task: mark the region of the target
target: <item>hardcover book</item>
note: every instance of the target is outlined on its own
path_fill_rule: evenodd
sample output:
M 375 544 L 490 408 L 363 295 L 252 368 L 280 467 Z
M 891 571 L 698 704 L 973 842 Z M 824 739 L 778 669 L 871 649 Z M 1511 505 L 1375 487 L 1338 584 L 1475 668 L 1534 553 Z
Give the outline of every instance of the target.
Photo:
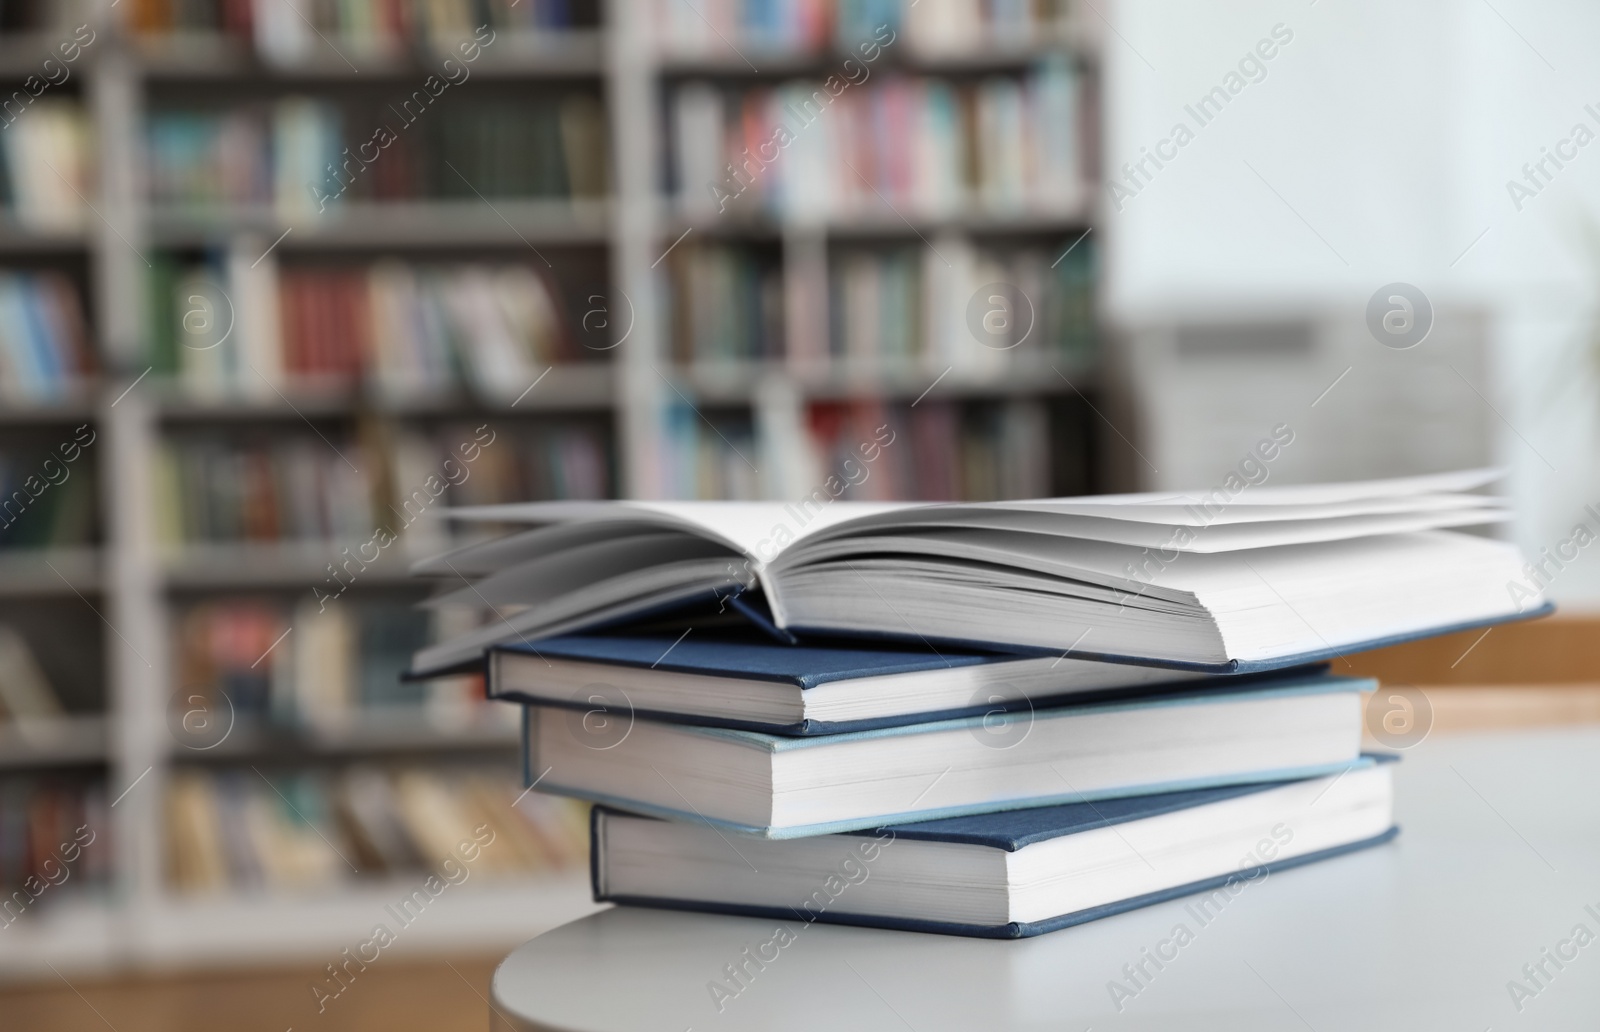
M 526 709 L 526 757 L 530 779 L 540 790 L 610 804 L 637 812 L 708 823 L 720 829 L 776 838 L 804 837 L 915 820 L 1317 775 L 1346 767 L 1358 759 L 1362 721 L 1360 692 L 1375 687 L 1370 680 L 1314 675 L 1295 681 L 1233 692 L 1198 691 L 945 720 L 858 732 L 801 737 L 655 721 L 606 705 L 587 711 L 530 705 Z
M 1466 472 L 1360 483 L 1279 487 L 1236 485 L 1201 494 L 1150 494 L 967 504 L 852 503 L 825 490 L 801 503 L 554 502 L 455 510 L 457 518 L 528 524 L 531 529 L 422 562 L 415 570 L 453 585 L 429 603 L 436 606 L 495 607 L 503 618 L 415 653 L 411 671 L 419 676 L 479 660 L 490 646 L 607 627 L 699 602 L 737 609 L 782 638 L 843 635 L 902 640 L 934 649 L 952 641 L 986 649 L 1149 664 L 1222 673 L 1283 668 L 1395 641 L 1546 612 L 1539 590 L 1515 594 L 1506 585 L 1522 583 L 1524 560 L 1514 545 L 1447 529 L 1501 523 L 1510 512 L 1500 499 L 1479 493 L 1498 473 Z M 767 612 L 739 600 L 759 591 Z
M 1183 908 L 1182 924 L 1190 935 L 1273 872 L 1380 844 L 1393 838 L 1391 765 L 1364 757 L 1336 773 L 1312 779 L 1210 788 L 904 824 L 794 841 L 734 839 L 701 822 L 664 821 L 599 807 L 592 812 L 591 876 L 596 901 L 763 916 L 801 922 L 821 921 L 992 938 L 1023 938 L 1180 897 L 1193 897 Z
M 1052 707 L 1070 702 L 1204 688 L 1234 690 L 1307 677 L 1313 668 L 1268 674 L 1209 677 L 1191 672 L 1057 656 L 1034 657 L 925 647 L 893 642 L 811 642 L 790 646 L 757 634 L 735 635 L 690 629 L 682 635 L 574 635 L 496 647 L 488 656 L 488 692 L 491 698 L 585 711 L 608 710 L 668 721 L 800 735 L 832 734 L 941 719 Z

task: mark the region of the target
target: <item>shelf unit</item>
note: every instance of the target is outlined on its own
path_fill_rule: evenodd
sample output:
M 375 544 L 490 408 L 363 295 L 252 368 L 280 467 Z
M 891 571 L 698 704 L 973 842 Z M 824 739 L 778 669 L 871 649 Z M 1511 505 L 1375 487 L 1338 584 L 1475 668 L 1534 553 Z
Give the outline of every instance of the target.
M 802 497 L 818 486 L 792 452 L 812 401 L 1070 400 L 1099 390 L 1098 369 L 1043 361 L 943 372 L 922 362 L 673 362 L 662 332 L 657 266 L 683 236 L 770 242 L 780 253 L 785 296 L 792 304 L 824 294 L 832 245 L 949 237 L 1069 243 L 1097 224 L 1093 204 L 1066 210 L 905 217 L 891 207 L 801 225 L 762 214 L 711 220 L 684 217 L 661 191 L 664 94 L 669 84 L 691 78 L 767 81 L 818 73 L 841 55 L 755 52 L 759 74 L 731 51 L 684 57 L 659 53 L 644 4 L 607 0 L 600 30 L 505 39 L 485 54 L 473 72 L 498 85 L 580 79 L 603 96 L 610 158 L 608 198 L 573 202 L 454 200 L 346 204 L 320 218 L 285 221 L 274 209 L 158 207 L 145 198 L 140 177 L 142 129 L 153 91 L 337 92 L 359 84 L 405 82 L 428 71 L 429 54 L 351 55 L 360 73 L 325 46 L 292 68 L 267 62 L 235 41 L 197 35 L 153 41 L 132 38 L 109 21 L 74 69 L 96 133 L 96 210 L 82 232 L 42 234 L 0 221 L 0 262 L 15 266 L 33 256 L 82 256 L 105 377 L 60 405 L 0 405 L 0 430 L 95 424 L 103 546 L 40 556 L 0 555 L 0 600 L 48 597 L 93 607 L 105 655 L 105 713 L 24 735 L 0 727 L 0 770 L 103 764 L 115 852 L 113 885 L 101 896 L 63 901 L 0 933 L 0 972 L 26 978 L 49 970 L 103 970 L 272 958 L 327 959 L 365 936 L 382 904 L 415 888 L 403 880 L 298 896 L 247 894 L 197 899 L 172 892 L 164 879 L 163 797 L 175 765 L 472 754 L 513 758 L 516 737 L 496 728 L 437 729 L 402 714 L 319 735 L 241 725 L 213 756 L 186 755 L 167 727 L 174 685 L 173 616 L 177 599 L 208 593 L 310 591 L 337 548 L 299 543 L 163 546 L 154 498 L 158 443 L 173 431 L 208 433 L 243 427 L 266 435 L 307 422 L 522 420 L 597 414 L 611 423 L 615 488 L 626 497 L 664 497 L 666 412 L 679 402 L 746 414 L 767 448 L 758 461 L 779 471 L 762 482 L 771 498 Z M 455 391 L 422 398 L 391 398 L 306 383 L 244 397 L 200 397 L 147 374 L 144 310 L 147 255 L 166 249 L 224 248 L 243 240 L 291 261 L 333 256 L 496 254 L 580 248 L 603 251 L 613 346 L 593 362 L 549 368 L 515 403 Z M 593 908 L 578 874 L 464 887 L 429 927 L 401 937 L 404 950 L 510 944 Z M 1075 14 L 1061 40 L 927 57 L 897 51 L 884 70 L 966 76 L 1012 72 L 1062 50 L 1095 75 L 1095 26 Z M 50 39 L 0 40 L 0 78 L 25 76 L 49 50 Z M 398 550 L 363 575 L 363 590 L 403 590 L 407 557 Z
M 1097 118 L 1090 113 L 1084 124 L 1081 201 L 1010 211 L 973 207 L 932 215 L 883 203 L 829 215 L 783 215 L 735 203 L 725 214 L 708 217 L 685 212 L 637 171 L 657 168 L 665 151 L 663 118 L 669 89 L 688 80 L 768 88 L 801 78 L 816 82 L 857 53 L 829 44 L 800 54 L 728 36 L 719 25 L 693 54 L 672 53 L 668 40 L 636 21 L 613 30 L 616 161 L 623 166 L 613 266 L 629 297 L 653 296 L 650 271 L 687 239 L 775 245 L 781 270 L 786 342 L 791 349 L 804 337 L 811 353 L 828 352 L 826 321 L 798 317 L 800 310 L 829 302 L 831 253 L 839 246 L 898 243 L 934 247 L 943 239 L 1076 244 L 1098 223 L 1093 167 L 1098 162 Z M 803 462 L 787 442 L 806 438 L 805 411 L 810 402 L 875 401 L 905 406 L 923 400 L 1083 399 L 1099 394 L 1102 382 L 1097 364 L 1015 356 L 1005 365 L 966 369 L 920 359 L 861 361 L 835 354 L 823 364 L 753 360 L 671 362 L 655 304 L 635 305 L 640 316 L 630 350 L 621 356 L 618 388 L 639 407 L 622 416 L 627 491 L 652 498 L 672 493 L 660 472 L 670 467 L 659 432 L 664 408 L 678 401 L 721 411 L 748 412 L 763 458 L 756 464 L 779 472 L 763 479 L 764 496 L 783 499 L 807 496 L 821 483 L 814 462 Z M 980 44 L 959 52 L 920 52 L 905 41 L 884 48 L 874 75 L 976 78 L 1024 71 L 1044 58 L 1067 55 L 1088 85 L 1089 110 L 1097 98 L 1099 23 L 1080 5 L 1074 4 L 1055 36 Z M 1054 494 L 1099 490 L 1104 478 L 1091 473 L 1082 482 L 1049 485 Z M 1090 467 L 1102 463 L 1102 442 L 1091 439 L 1084 447 Z

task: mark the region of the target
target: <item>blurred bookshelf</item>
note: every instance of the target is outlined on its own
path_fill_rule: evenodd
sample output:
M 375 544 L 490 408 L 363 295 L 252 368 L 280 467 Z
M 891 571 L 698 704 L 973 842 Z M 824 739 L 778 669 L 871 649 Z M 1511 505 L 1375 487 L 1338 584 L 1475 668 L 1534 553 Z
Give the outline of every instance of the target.
M 0 888 L 17 904 L 0 918 L 0 971 L 14 975 L 338 955 L 435 870 L 458 838 L 487 823 L 498 839 L 402 947 L 498 949 L 589 911 L 581 811 L 518 785 L 517 732 L 471 677 L 404 685 L 396 676 L 417 640 L 447 631 L 405 574 L 410 561 L 466 539 L 435 515 L 446 506 L 544 498 L 799 498 L 846 480 L 842 498 L 971 499 L 1092 492 L 1102 487 L 1096 211 L 1098 18 L 1066 0 L 1007 5 L 977 1 L 795 0 L 688 5 L 681 0 L 397 0 L 302 6 L 230 0 L 78 2 L 0 8 L 0 219 L 0 483 L 26 512 L 0 511 Z M 83 826 L 97 834 L 61 883 L 25 882 Z

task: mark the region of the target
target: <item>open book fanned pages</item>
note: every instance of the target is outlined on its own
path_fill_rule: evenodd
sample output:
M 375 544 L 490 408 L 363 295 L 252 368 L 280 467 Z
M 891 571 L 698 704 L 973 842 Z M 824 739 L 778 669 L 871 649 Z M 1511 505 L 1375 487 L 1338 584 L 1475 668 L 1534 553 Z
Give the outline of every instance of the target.
M 1424 476 L 1334 484 L 952 504 L 821 501 L 754 503 L 617 501 L 528 503 L 453 510 L 454 518 L 528 528 L 421 562 L 413 571 L 440 581 L 432 606 L 459 606 L 493 614 L 479 629 L 418 651 L 412 671 L 420 676 L 476 660 L 494 645 L 609 627 L 696 605 L 738 603 L 798 638 L 856 636 L 1089 658 L 1223 672 L 1273 669 L 1404 639 L 1482 625 L 1548 610 L 1539 588 L 1530 584 L 1519 549 L 1481 533 L 1511 516 L 1506 500 L 1485 492 L 1500 472 L 1474 470 Z

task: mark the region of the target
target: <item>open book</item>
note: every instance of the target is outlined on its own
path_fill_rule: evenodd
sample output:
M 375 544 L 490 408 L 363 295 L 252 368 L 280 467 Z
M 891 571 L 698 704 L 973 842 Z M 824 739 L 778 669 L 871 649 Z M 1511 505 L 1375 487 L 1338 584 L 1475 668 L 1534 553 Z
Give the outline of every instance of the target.
M 793 635 L 892 637 L 936 648 L 942 642 L 1225 672 L 1283 667 L 1393 641 L 1534 614 L 1548 609 L 1514 545 L 1450 530 L 1502 522 L 1510 516 L 1504 500 L 1480 493 L 1499 473 L 1481 470 L 1353 483 L 960 504 L 820 502 L 549 502 L 456 509 L 452 517 L 531 528 L 420 562 L 413 572 L 441 580 L 430 606 L 466 606 L 488 614 L 482 627 L 417 652 L 412 673 L 422 675 L 478 659 L 492 645 L 611 626 L 696 604 L 733 605 Z M 759 592 L 764 608 L 740 603 Z

